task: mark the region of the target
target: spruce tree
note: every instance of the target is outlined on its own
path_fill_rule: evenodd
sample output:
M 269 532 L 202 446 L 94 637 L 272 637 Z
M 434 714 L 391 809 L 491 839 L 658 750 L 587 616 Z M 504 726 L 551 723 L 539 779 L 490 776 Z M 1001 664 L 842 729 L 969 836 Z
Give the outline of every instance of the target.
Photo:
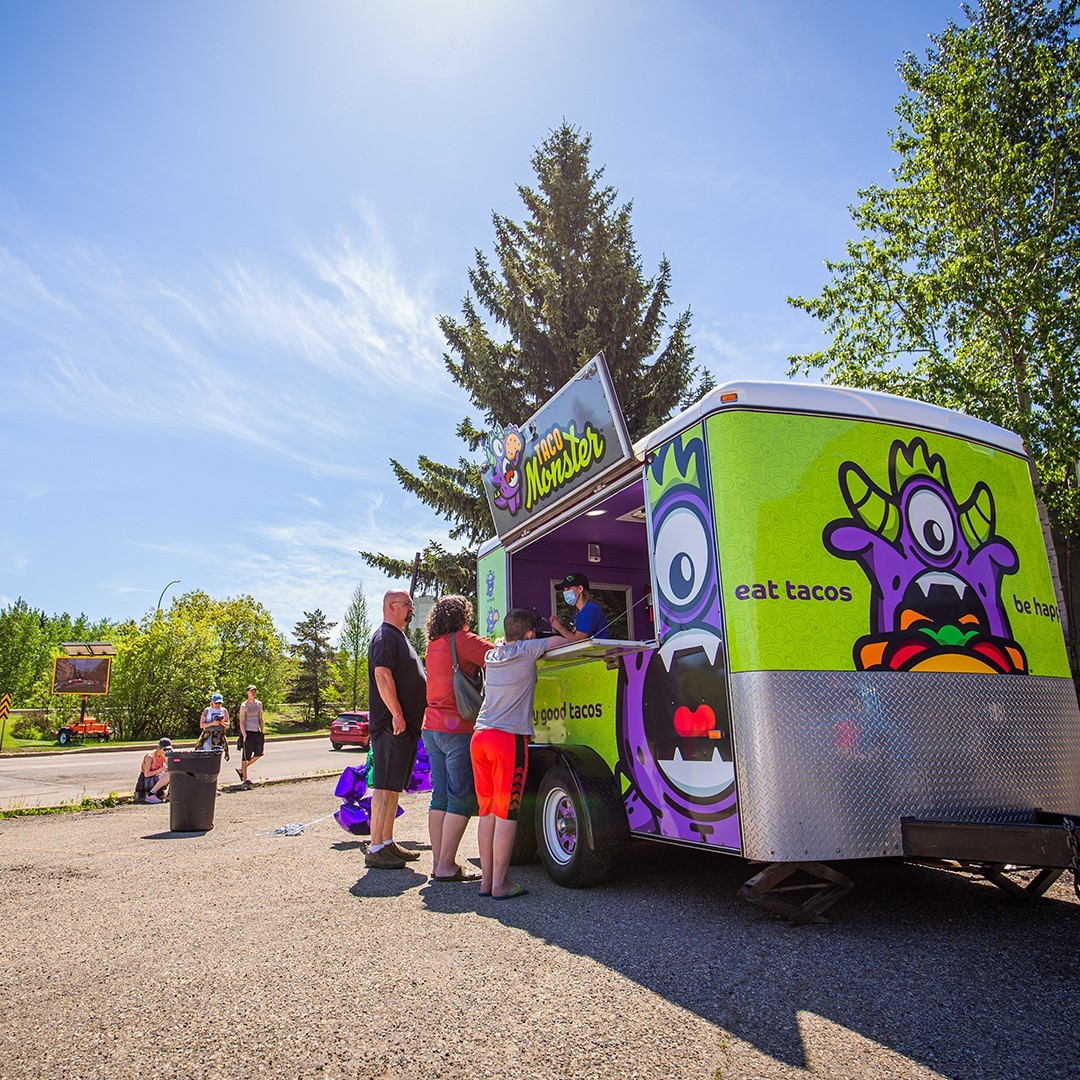
M 293 627 L 293 634 L 298 643 L 289 646 L 290 651 L 299 661 L 296 681 L 289 696 L 289 701 L 311 703 L 313 723 L 318 727 L 325 691 L 332 686 L 335 672 L 332 668 L 333 652 L 329 639 L 330 631 L 336 626 L 337 622 L 328 622 L 323 612 L 318 608 L 313 612 L 303 612 L 304 618 Z
M 631 203 L 617 205 L 618 191 L 602 182 L 604 170 L 590 165 L 591 136 L 563 121 L 535 151 L 532 161 L 537 186 L 517 185 L 527 215 L 521 223 L 494 211 L 495 252 L 493 261 L 477 248 L 460 317 L 442 316 L 438 322 L 449 347 L 443 362 L 454 381 L 466 390 L 486 429 L 524 421 L 598 352 L 603 351 L 632 439 L 638 438 L 712 387 L 712 378 L 694 362 L 689 308 L 669 322 L 671 266 L 663 257 L 654 276 L 646 279 L 631 229 Z M 417 584 L 427 591 L 475 593 L 475 546 L 494 532 L 475 455 L 486 433 L 467 417 L 456 428 L 469 453 L 450 465 L 421 456 L 414 472 L 393 458 L 390 462 L 400 484 L 450 523 L 450 537 L 466 546 L 453 553 L 432 541 L 423 552 Z M 366 561 L 397 579 L 411 574 L 411 561 L 363 551 Z

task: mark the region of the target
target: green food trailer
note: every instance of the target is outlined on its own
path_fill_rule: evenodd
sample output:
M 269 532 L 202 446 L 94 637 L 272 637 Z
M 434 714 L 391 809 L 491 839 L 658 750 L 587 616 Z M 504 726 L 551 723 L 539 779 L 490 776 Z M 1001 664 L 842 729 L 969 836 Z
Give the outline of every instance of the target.
M 1080 717 L 1026 455 L 1017 435 L 971 417 L 915 401 L 842 387 L 756 382 L 727 383 L 632 446 L 600 355 L 525 423 L 490 435 L 484 478 L 497 533 L 478 554 L 479 632 L 495 637 L 510 606 L 553 615 L 560 601 L 554 585 L 569 571 L 584 572 L 609 619 L 610 637 L 553 648 L 539 666 L 527 804 L 519 828 L 519 859 L 538 854 L 554 880 L 572 887 L 602 881 L 620 847 L 632 840 L 660 840 L 739 856 L 758 864 L 743 891 L 749 899 L 797 921 L 815 918 L 853 884 L 837 863 L 890 856 L 981 873 L 1012 894 L 1039 896 L 1066 870 L 1080 871 Z

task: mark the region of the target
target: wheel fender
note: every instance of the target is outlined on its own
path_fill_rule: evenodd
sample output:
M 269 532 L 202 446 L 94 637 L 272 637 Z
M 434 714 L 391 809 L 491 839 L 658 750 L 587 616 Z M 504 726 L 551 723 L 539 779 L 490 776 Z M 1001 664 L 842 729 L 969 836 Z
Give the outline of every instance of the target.
M 591 850 L 604 850 L 622 846 L 629 842 L 629 826 L 624 804 L 612 771 L 596 751 L 589 747 L 577 745 L 532 744 L 529 748 L 530 761 L 529 778 L 539 785 L 541 774 L 558 765 L 566 767 L 577 789 L 576 793 L 584 810 L 585 839 Z

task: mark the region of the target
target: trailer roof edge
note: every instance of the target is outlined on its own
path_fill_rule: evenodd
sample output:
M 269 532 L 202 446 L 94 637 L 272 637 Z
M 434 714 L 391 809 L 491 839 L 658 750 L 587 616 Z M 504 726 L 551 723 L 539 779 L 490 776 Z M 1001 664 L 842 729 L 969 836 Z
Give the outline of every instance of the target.
M 740 381 L 723 384 L 640 440 L 633 449 L 638 456 L 653 450 L 682 430 L 712 414 L 727 409 L 754 409 L 847 417 L 913 426 L 983 443 L 1026 458 L 1021 438 L 1011 431 L 967 415 L 920 401 L 879 392 L 831 385 L 790 382 Z

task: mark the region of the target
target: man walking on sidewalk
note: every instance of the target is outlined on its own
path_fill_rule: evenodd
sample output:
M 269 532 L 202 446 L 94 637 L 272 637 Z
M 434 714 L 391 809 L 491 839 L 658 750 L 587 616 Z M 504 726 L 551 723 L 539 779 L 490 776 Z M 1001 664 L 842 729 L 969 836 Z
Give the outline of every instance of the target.
M 371 841 L 365 857 L 365 866 L 377 869 L 399 869 L 419 855 L 398 846 L 394 841 L 393 832 L 399 797 L 413 770 L 426 704 L 426 678 L 422 665 L 405 632 L 413 614 L 413 604 L 407 592 L 392 589 L 385 594 L 383 604 L 383 623 L 374 633 L 368 650 L 370 748 L 374 758 L 370 831 Z

